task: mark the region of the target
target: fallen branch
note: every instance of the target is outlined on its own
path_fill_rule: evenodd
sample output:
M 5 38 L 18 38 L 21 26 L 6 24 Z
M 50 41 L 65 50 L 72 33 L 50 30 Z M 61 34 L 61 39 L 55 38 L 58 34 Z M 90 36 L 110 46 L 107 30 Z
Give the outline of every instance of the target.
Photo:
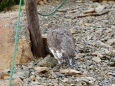
M 57 10 L 57 12 L 67 12 L 67 10 Z
M 109 11 L 106 11 L 102 13 L 90 13 L 79 16 L 73 18 L 75 19 L 76 18 L 80 18 L 90 16 L 99 16 L 109 13 Z
M 65 10 L 61 9 L 62 10 L 58 9 L 57 12 L 64 12 L 75 13 L 77 11 L 74 9 L 63 9 Z

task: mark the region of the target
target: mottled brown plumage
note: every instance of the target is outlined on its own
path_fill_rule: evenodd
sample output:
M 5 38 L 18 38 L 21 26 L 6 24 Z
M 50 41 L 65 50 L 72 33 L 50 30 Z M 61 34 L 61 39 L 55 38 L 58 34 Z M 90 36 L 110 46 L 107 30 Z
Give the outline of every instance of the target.
M 48 33 L 48 46 L 50 50 L 54 56 L 58 61 L 59 64 L 64 63 L 66 63 L 70 65 L 73 65 L 73 61 L 75 53 L 75 46 L 72 35 L 69 31 L 62 29 L 58 29 L 50 31 Z

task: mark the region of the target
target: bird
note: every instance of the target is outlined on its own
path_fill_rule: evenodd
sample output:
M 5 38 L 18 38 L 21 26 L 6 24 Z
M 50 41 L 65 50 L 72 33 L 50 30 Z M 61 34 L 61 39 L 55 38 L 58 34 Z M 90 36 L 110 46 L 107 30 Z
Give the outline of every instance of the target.
M 60 64 L 64 63 L 69 65 L 72 66 L 74 65 L 74 61 L 75 51 L 75 43 L 73 39 L 72 35 L 68 30 L 64 29 L 57 29 L 53 30 L 50 30 L 47 35 L 47 41 L 48 47 L 51 52 L 53 55 L 56 60 L 57 58 L 58 64 Z

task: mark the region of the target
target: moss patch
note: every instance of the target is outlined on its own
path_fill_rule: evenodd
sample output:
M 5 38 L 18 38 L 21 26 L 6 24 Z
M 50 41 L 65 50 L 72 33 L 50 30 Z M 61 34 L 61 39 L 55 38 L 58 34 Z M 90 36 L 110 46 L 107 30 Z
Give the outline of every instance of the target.
M 0 11 L 3 11 L 4 9 L 9 7 L 10 6 L 14 5 L 19 4 L 19 1 L 21 0 L 0 0 Z

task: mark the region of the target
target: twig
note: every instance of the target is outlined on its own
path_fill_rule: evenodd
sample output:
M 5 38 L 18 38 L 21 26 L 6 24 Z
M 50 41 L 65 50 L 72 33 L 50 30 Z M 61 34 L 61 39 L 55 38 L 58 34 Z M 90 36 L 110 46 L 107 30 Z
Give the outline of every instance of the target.
M 67 12 L 67 10 L 57 10 L 57 12 Z
M 73 18 L 75 19 L 76 18 L 80 18 L 90 16 L 100 16 L 108 13 L 110 11 L 106 11 L 102 13 L 90 13 L 79 16 Z

